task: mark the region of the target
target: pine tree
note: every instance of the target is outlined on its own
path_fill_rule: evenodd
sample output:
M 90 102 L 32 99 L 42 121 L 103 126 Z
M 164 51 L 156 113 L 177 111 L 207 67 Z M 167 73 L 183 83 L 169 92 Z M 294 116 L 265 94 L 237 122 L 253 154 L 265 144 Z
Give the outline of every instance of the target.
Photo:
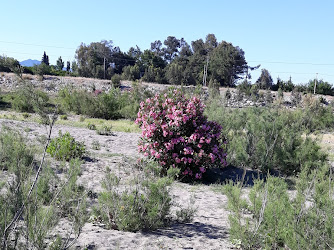
M 67 61 L 67 65 L 66 70 L 68 72 L 70 72 L 70 68 L 71 70 L 70 65 L 70 61 Z
M 62 56 L 60 56 L 57 61 L 57 68 L 60 72 L 64 67 L 64 63 L 61 57 Z
M 41 63 L 43 63 L 49 66 L 49 57 L 47 56 L 45 50 L 42 58 Z

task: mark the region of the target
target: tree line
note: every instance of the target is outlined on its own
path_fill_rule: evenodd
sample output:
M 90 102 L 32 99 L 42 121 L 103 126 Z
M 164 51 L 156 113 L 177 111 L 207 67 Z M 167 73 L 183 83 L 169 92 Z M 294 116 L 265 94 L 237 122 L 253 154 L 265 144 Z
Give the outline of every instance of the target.
M 75 60 L 73 62 L 67 61 L 65 69 L 65 63 L 60 56 L 55 65 L 50 65 L 48 55 L 44 52 L 40 65 L 33 67 L 23 67 L 23 73 L 30 73 L 42 75 L 46 74 L 57 75 L 66 75 L 107 79 L 113 78 L 133 81 L 138 80 L 149 82 L 155 82 L 163 84 L 184 85 L 194 85 L 198 84 L 233 87 L 240 83 L 246 86 L 250 85 L 251 71 L 259 69 L 260 65 L 248 65 L 246 60 L 244 51 L 239 47 L 225 41 L 218 42 L 214 34 L 208 34 L 205 39 L 200 39 L 193 41 L 189 44 L 183 37 L 179 39 L 173 36 L 168 36 L 164 41 L 158 40 L 151 43 L 150 48 L 142 51 L 138 46 L 132 47 L 126 52 L 121 51 L 120 47 L 114 45 L 111 40 L 104 40 L 87 44 L 81 43 L 75 53 Z M 259 88 L 264 89 L 291 91 L 296 88 L 301 91 L 310 90 L 317 82 L 317 93 L 334 95 L 334 90 L 330 84 L 322 80 L 317 81 L 315 79 L 304 85 L 295 85 L 290 78 L 287 82 L 278 78 L 275 85 L 267 69 L 262 69 L 261 75 L 256 82 Z M 13 58 L 3 57 L 0 56 L 0 71 L 15 71 L 19 66 L 19 62 Z
M 225 41 L 218 42 L 214 34 L 208 34 L 204 40 L 200 39 L 193 41 L 189 45 L 184 38 L 179 39 L 173 36 L 168 36 L 163 42 L 159 40 L 152 42 L 150 48 L 143 51 L 137 46 L 131 48 L 126 52 L 122 52 L 119 47 L 113 45 L 112 41 L 93 42 L 88 45 L 82 43 L 76 51 L 76 57 L 78 68 L 78 75 L 86 77 L 104 78 L 109 79 L 115 74 L 120 74 L 124 80 L 139 80 L 162 83 L 192 85 L 203 83 L 203 80 L 208 82 L 214 80 L 222 86 L 235 86 L 237 81 L 249 73 L 249 67 L 246 60 L 244 51 L 239 47 Z M 204 74 L 206 74 L 206 80 Z

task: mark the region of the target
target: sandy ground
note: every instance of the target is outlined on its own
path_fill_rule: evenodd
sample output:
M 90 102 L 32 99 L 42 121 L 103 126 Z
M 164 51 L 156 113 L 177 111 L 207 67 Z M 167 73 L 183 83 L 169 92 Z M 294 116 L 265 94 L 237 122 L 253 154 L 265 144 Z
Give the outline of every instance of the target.
M 152 232 L 138 232 L 136 233 L 113 230 L 107 230 L 97 224 L 91 223 L 86 223 L 80 236 L 72 248 L 77 249 L 232 249 L 233 247 L 229 241 L 228 236 L 228 212 L 226 208 L 227 202 L 227 197 L 220 193 L 214 192 L 210 186 L 206 185 L 193 185 L 176 182 L 171 186 L 171 193 L 175 206 L 187 208 L 190 204 L 197 209 L 194 219 L 191 223 L 183 224 L 174 222 L 168 227 Z M 57 136 L 60 129 L 63 133 L 67 131 L 77 140 L 84 143 L 89 153 L 82 166 L 82 173 L 78 180 L 87 189 L 97 193 L 102 190 L 101 183 L 108 167 L 123 179 L 137 173 L 131 169 L 126 169 L 120 167 L 120 162 L 131 157 L 138 157 L 137 148 L 137 142 L 139 138 L 139 134 L 135 133 L 128 133 L 116 132 L 111 136 L 106 136 L 98 135 L 93 131 L 87 129 L 56 125 L 53 130 L 52 138 Z M 0 119 L 0 126 L 5 125 L 19 130 L 32 142 L 38 141 L 38 139 L 47 135 L 47 128 L 43 125 L 36 123 Z M 58 230 L 66 229 L 67 225 L 65 220 L 59 222 Z M 101 147 L 99 150 L 94 150 L 92 146 L 94 141 L 99 143 Z

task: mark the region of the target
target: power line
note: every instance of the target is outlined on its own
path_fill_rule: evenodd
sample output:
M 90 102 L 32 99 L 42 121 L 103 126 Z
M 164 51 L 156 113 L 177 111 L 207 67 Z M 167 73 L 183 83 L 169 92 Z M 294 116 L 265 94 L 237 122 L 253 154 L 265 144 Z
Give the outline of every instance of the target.
M 29 46 L 44 47 L 52 48 L 65 49 L 70 49 L 72 50 L 77 48 L 71 48 L 56 46 L 45 45 L 33 44 L 22 43 L 16 42 L 0 41 L 0 43 L 14 44 L 23 45 Z
M 18 52 L 7 51 L 3 51 L 3 53 L 10 53 L 19 54 L 34 55 L 40 55 L 42 54 L 32 53 Z M 73 55 L 69 56 L 70 55 L 64 55 L 64 57 L 73 57 Z M 55 56 L 56 57 L 60 55 L 48 55 L 51 56 Z
M 306 73 L 307 72 L 279 72 L 273 71 L 270 73 L 276 73 L 281 74 L 279 73 L 286 74 L 294 74 L 309 75 L 313 75 L 317 74 L 325 76 L 334 76 L 334 75 L 326 74 L 325 73 L 313 72 L 314 73 L 310 72 Z
M 334 64 L 322 63 L 317 63 L 301 62 L 282 62 L 276 61 L 278 62 L 272 61 L 247 61 L 250 62 L 267 63 L 278 64 L 284 64 L 301 65 L 312 65 L 317 66 L 315 65 L 322 66 L 334 66 Z

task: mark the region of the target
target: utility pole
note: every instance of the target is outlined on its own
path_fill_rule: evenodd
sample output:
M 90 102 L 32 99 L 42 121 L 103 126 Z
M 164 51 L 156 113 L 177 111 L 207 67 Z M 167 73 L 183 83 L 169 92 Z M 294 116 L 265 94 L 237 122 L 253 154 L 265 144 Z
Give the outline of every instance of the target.
M 105 69 L 106 69 L 105 65 L 106 61 L 105 56 L 104 58 L 104 80 L 105 78 Z
M 206 65 L 204 65 L 204 69 L 203 82 L 203 86 L 206 86 L 207 77 L 207 73 L 209 60 L 209 56 L 207 56 L 207 58 Z
M 249 66 L 247 66 L 246 78 L 246 82 L 248 82 L 248 74 Z
M 314 96 L 316 93 L 316 87 L 317 83 L 318 73 L 316 73 L 316 75 L 314 87 Z

